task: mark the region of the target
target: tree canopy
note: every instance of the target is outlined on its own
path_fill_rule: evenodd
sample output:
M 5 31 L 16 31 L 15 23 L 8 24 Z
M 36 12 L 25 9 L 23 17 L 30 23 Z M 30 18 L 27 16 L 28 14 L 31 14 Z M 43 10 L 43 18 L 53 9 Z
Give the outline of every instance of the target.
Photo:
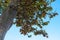
M 50 21 L 49 20 L 59 14 L 55 13 L 57 12 L 52 12 L 53 8 L 52 9 L 51 3 L 55 1 L 56 0 L 16 0 L 15 4 L 13 6 L 13 4 L 10 6 L 9 7 L 10 0 L 6 0 L 4 1 L 0 0 L 0 8 L 3 12 L 8 6 L 11 10 L 12 7 L 12 9 L 17 11 L 17 14 L 15 18 L 17 20 L 13 23 L 16 24 L 17 27 L 21 27 L 20 31 L 21 33 L 22 34 L 27 35 L 27 34 L 32 32 L 33 33 L 35 34 L 33 35 L 38 35 L 42 34 L 44 37 L 48 37 L 48 35 L 46 31 L 44 30 L 43 29 L 44 26 L 48 25 Z M 36 25 L 37 25 L 37 28 L 31 26 Z M 31 35 L 28 35 L 28 37 L 31 37 Z M 39 27 L 39 31 L 38 29 Z M 45 22 L 45 20 L 46 20 L 46 21 Z M 47 20 L 48 20 L 48 21 L 47 22 Z

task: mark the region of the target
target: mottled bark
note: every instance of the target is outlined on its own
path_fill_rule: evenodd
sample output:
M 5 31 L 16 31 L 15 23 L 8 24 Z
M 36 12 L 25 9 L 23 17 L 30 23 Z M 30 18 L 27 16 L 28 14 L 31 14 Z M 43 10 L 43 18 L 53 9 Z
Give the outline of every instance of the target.
M 12 10 L 8 8 L 4 13 L 3 12 L 0 18 L 0 40 L 4 40 L 4 37 L 7 31 L 9 30 L 13 23 L 13 19 L 15 18 L 16 14 L 16 10 Z
M 13 9 L 8 7 L 6 11 L 3 12 L 0 18 L 0 40 L 4 40 L 5 35 L 7 32 L 11 27 L 13 23 L 13 20 L 16 16 L 16 10 Z

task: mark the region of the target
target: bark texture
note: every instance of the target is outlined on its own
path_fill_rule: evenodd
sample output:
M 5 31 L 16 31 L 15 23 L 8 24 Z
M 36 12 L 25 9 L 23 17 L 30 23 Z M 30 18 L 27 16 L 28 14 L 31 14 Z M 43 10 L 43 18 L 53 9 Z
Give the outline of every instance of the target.
M 8 7 L 2 14 L 1 16 L 0 14 L 0 40 L 4 40 L 4 38 L 7 32 L 11 27 L 13 23 L 13 20 L 16 16 L 16 12 L 17 14 L 16 10 L 13 9 L 13 7 L 12 8 Z M 13 1 L 15 1 L 13 0 L 12 1 L 11 3 L 10 6 L 12 6 L 11 4 L 14 3 Z

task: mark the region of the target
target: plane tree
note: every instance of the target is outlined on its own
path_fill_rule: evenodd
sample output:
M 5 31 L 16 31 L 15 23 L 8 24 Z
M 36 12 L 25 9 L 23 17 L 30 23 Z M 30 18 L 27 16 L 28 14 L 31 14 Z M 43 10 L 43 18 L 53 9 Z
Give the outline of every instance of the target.
M 53 1 L 54 2 L 55 0 L 0 0 L 0 40 L 4 40 L 4 38 L 8 30 L 11 28 L 12 25 L 15 24 L 16 25 L 16 27 L 20 27 L 20 33 L 24 35 L 28 35 L 28 37 L 31 37 L 31 35 L 28 34 L 32 32 L 34 35 L 40 35 L 40 34 L 43 35 L 43 36 L 48 38 L 48 33 L 43 29 L 43 27 L 48 25 L 50 21 L 49 20 L 51 19 L 57 15 L 59 15 L 56 12 L 53 12 L 53 9 L 51 5 Z M 35 24 L 37 27 L 33 27 Z M 15 20 L 14 19 L 15 19 Z M 14 21 L 13 21 L 14 20 Z M 46 20 L 46 21 L 45 20 Z M 48 21 L 47 21 L 48 20 Z M 39 28 L 39 29 L 38 28 Z

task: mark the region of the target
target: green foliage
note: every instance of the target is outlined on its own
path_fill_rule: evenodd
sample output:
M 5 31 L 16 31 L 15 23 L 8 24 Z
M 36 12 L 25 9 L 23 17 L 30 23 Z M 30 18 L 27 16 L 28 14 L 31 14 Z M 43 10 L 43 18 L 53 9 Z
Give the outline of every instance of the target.
M 49 21 L 45 22 L 44 21 L 42 25 L 48 25 Z
M 48 34 L 44 31 L 46 30 L 40 30 L 33 33 L 36 35 L 40 34 L 41 35 L 42 33 L 43 36 L 48 38 Z
M 49 5 L 53 2 L 55 1 L 53 0 L 17 0 L 16 4 L 15 5 L 17 6 L 14 6 L 18 9 L 13 8 L 16 10 L 17 10 L 16 20 L 15 23 L 17 27 L 21 27 L 20 31 L 22 35 L 23 34 L 26 35 L 31 32 L 35 33 L 34 34 L 34 35 L 38 35 L 42 34 L 44 37 L 48 37 L 48 35 L 45 31 L 44 29 L 43 31 L 43 26 L 48 25 L 49 21 L 44 22 L 44 19 L 48 18 L 47 17 L 47 15 L 50 19 L 56 16 L 57 14 L 58 16 L 58 14 L 54 12 L 53 14 L 52 12 L 53 8 Z M 6 6 L 11 2 L 8 0 L 9 1 L 6 0 L 4 3 L 4 7 L 8 7 Z M 37 28 L 31 27 L 34 25 L 38 25 L 36 26 L 40 28 L 38 31 Z M 31 37 L 31 35 L 28 35 L 28 37 Z M 1 6 L 1 2 L 0 0 L 0 4 Z M 11 7 L 10 6 L 10 8 L 11 8 Z
M 48 37 L 46 32 L 44 31 L 43 33 L 43 26 L 48 25 L 49 21 L 44 22 L 43 18 L 44 19 L 47 17 L 45 16 L 49 16 L 49 18 L 52 18 L 58 14 L 56 13 L 52 13 L 53 8 L 49 5 L 53 2 L 55 1 L 53 0 L 48 0 L 50 1 L 46 0 L 21 0 L 16 3 L 18 3 L 17 6 L 18 8 L 17 9 L 16 22 L 16 26 L 22 26 L 20 30 L 21 34 L 24 34 L 25 35 L 31 32 L 33 32 L 35 36 L 36 35 L 41 34 L 45 37 Z M 32 27 L 32 25 L 36 25 L 42 30 L 37 30 L 36 28 Z M 49 13 L 50 11 L 50 15 Z M 30 37 L 29 35 L 28 37 Z M 36 13 L 35 14 L 35 12 L 36 12 Z M 32 30 L 32 28 L 33 28 L 33 29 Z
M 10 2 L 10 0 L 0 0 L 0 10 L 1 8 L 3 12 L 8 6 Z

